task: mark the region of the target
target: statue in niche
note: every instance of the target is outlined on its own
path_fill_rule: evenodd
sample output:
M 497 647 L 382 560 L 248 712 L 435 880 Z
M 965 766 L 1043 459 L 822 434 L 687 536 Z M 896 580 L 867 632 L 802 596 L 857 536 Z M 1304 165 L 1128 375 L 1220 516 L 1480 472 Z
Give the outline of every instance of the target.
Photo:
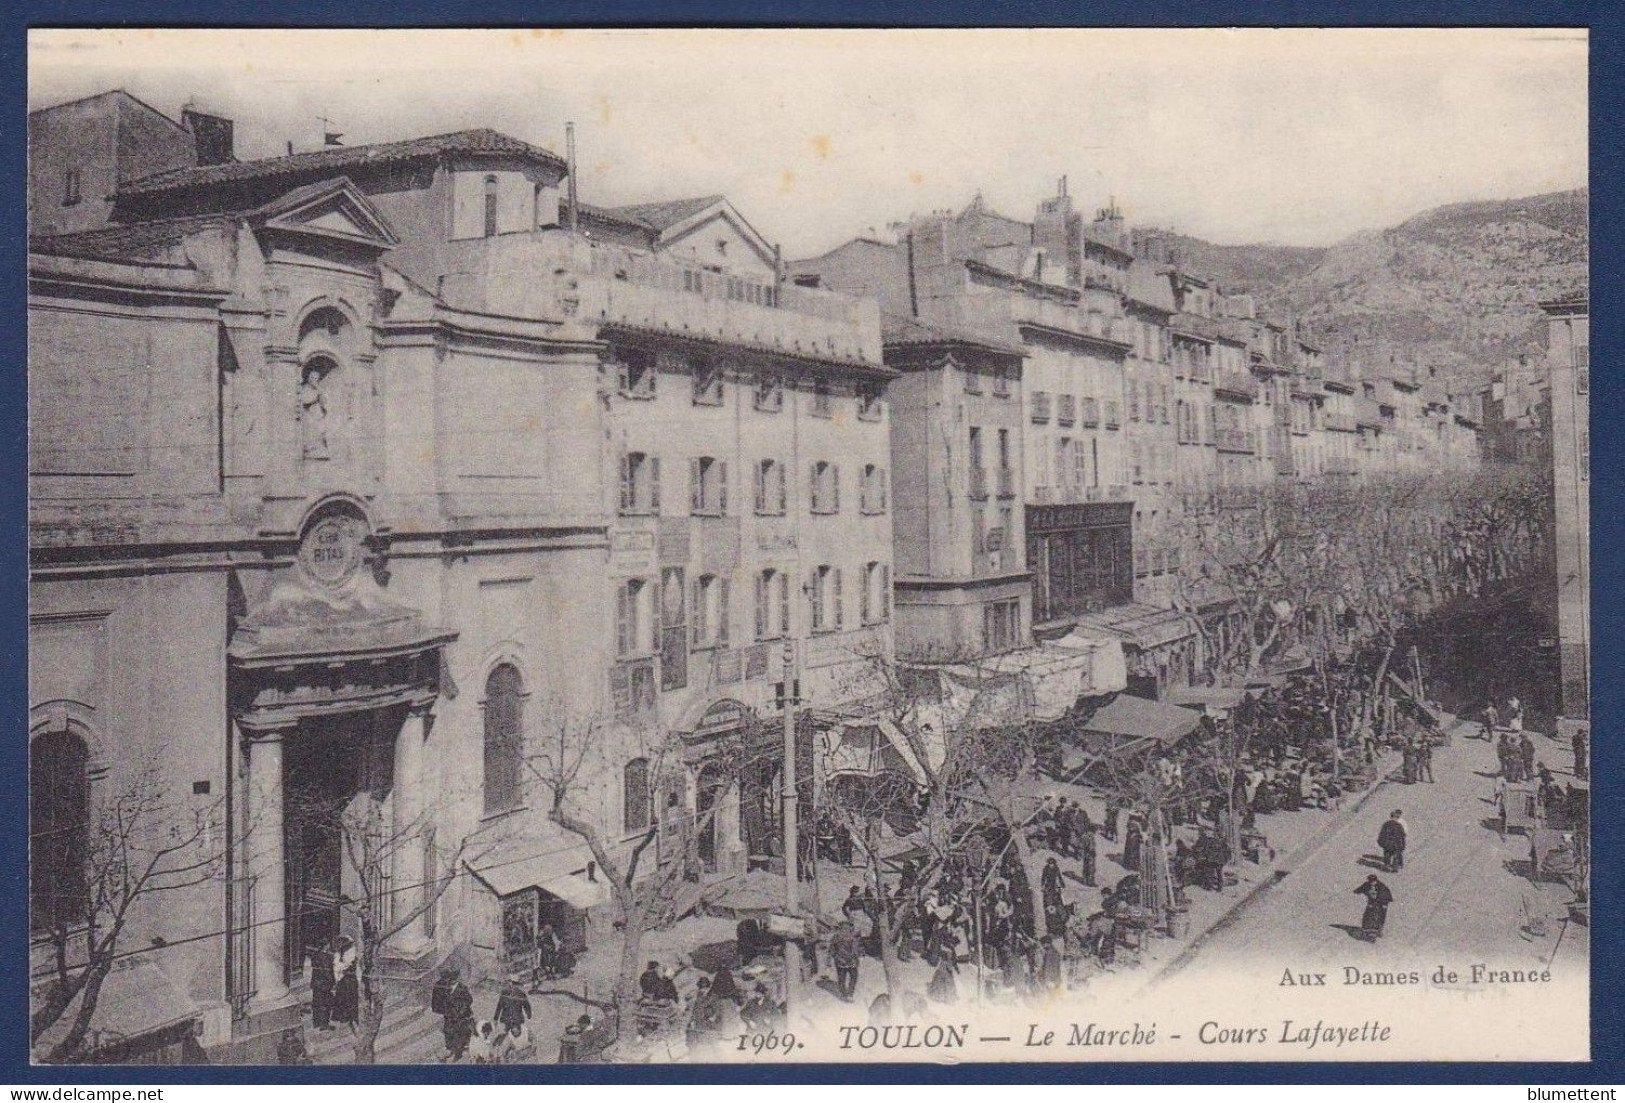
M 304 459 L 327 459 L 329 455 L 328 426 L 328 404 L 324 389 L 324 382 L 328 373 L 327 366 L 313 362 L 305 368 L 299 394 L 303 455 Z

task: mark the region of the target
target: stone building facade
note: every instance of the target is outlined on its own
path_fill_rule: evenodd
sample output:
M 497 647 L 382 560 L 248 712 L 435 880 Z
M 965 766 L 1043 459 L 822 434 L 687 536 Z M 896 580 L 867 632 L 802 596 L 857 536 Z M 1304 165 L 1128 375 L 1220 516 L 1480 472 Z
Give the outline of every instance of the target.
M 39 785 L 72 796 L 38 801 L 40 838 L 84 838 L 113 794 L 145 769 L 184 796 L 173 815 L 208 815 L 226 875 L 150 903 L 132 918 L 126 945 L 163 948 L 133 955 L 126 986 L 162 979 L 210 1048 L 252 1058 L 308 998 L 307 949 L 355 930 L 360 907 L 413 921 L 385 947 L 394 977 L 424 977 L 450 955 L 486 975 L 511 966 L 542 922 L 580 944 L 607 926 L 605 885 L 583 841 L 553 823 L 527 763 L 570 724 L 595 732 L 573 799 L 615 850 L 640 840 L 655 817 L 692 821 L 704 801 L 719 806 L 705 858 L 723 873 L 774 849 L 772 777 L 740 770 L 725 787 L 706 786 L 704 741 L 770 710 L 787 653 L 808 701 L 839 701 L 861 656 L 891 650 L 890 450 L 878 313 L 872 303 L 781 285 L 774 251 L 725 200 L 571 210 L 561 157 L 489 130 L 251 161 L 192 159 L 117 186 L 100 225 L 33 236 L 30 255 L 31 729 Z M 350 834 L 320 825 L 362 818 L 389 839 L 389 857 L 367 885 L 347 857 Z M 38 876 L 36 933 L 84 905 L 60 888 L 73 860 L 65 850 Z M 656 743 L 678 740 L 675 789 L 648 792 Z

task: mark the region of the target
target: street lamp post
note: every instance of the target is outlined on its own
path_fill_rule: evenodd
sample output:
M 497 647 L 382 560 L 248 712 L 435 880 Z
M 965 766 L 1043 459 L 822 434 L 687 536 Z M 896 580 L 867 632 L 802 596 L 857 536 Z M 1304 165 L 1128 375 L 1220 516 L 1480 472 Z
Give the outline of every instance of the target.
M 796 755 L 796 712 L 798 685 L 795 668 L 794 643 L 786 637 L 783 652 L 783 843 L 785 878 L 785 906 L 787 918 L 800 919 L 799 898 L 799 842 Z M 800 981 L 801 959 L 799 943 L 792 937 L 786 937 L 784 947 L 786 1020 L 795 999 L 795 990 Z

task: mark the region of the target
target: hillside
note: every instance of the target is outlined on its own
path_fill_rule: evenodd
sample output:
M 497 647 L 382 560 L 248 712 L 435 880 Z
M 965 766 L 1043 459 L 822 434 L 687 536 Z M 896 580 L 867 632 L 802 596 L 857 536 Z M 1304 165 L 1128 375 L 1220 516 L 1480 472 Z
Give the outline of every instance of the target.
M 1368 363 L 1396 359 L 1435 367 L 1453 385 L 1481 381 L 1508 359 L 1539 348 L 1542 336 L 1536 302 L 1584 287 L 1586 281 L 1588 188 L 1511 200 L 1453 204 L 1420 214 L 1390 229 L 1358 235 L 1325 249 L 1266 246 L 1220 246 L 1180 235 L 1163 234 L 1181 265 L 1213 279 L 1227 292 L 1252 292 L 1266 311 L 1296 313 L 1329 345 Z

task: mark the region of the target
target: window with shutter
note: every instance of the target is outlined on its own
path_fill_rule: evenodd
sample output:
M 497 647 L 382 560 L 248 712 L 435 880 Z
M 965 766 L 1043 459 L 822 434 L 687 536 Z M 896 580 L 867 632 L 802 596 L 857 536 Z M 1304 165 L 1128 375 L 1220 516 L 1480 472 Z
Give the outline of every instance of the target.
M 768 639 L 771 616 L 770 604 L 772 599 L 771 589 L 772 571 L 764 571 L 756 577 L 756 597 L 755 606 L 756 622 L 755 639 L 760 640 Z
M 661 485 L 660 462 L 659 457 L 650 457 L 648 461 L 648 513 L 659 515 L 661 508 Z
M 716 487 L 717 509 L 719 515 L 726 516 L 728 512 L 728 466 L 726 461 L 717 461 Z
M 723 577 L 716 580 L 717 596 L 715 606 L 714 627 L 715 639 L 718 645 L 724 647 L 728 646 L 730 637 L 730 579 Z
M 866 566 L 860 590 L 860 624 L 867 625 L 873 623 L 873 610 L 871 604 L 871 595 L 873 587 L 873 573 L 875 564 L 871 563 Z
M 690 512 L 695 515 L 705 513 L 705 505 L 702 464 L 702 460 L 698 458 L 691 458 L 689 462 L 690 502 Z
M 785 572 L 776 572 L 776 582 L 778 593 L 779 621 L 777 635 L 787 637 L 790 633 L 791 619 L 790 598 L 788 581 L 790 576 Z
M 833 572 L 833 627 L 838 630 L 844 626 L 843 573 L 842 569 L 836 567 Z
M 635 626 L 633 616 L 632 594 L 629 583 L 622 583 L 617 589 L 616 629 L 617 655 L 623 657 L 633 654 L 635 649 Z
M 882 564 L 879 597 L 880 602 L 879 609 L 879 621 L 884 622 L 889 620 L 891 609 L 891 569 L 889 564 Z

